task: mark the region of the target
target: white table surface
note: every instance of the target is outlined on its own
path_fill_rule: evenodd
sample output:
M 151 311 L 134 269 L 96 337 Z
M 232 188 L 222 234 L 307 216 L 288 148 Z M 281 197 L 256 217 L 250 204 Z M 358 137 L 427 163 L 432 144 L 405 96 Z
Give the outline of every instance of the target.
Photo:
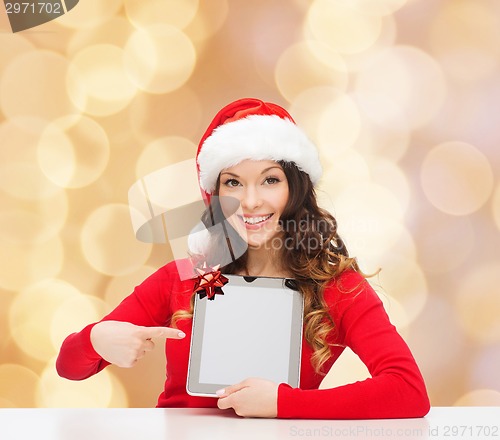
M 375 420 L 300 420 L 278 419 L 246 419 L 235 416 L 232 410 L 222 411 L 215 409 L 14 409 L 0 409 L 0 440 L 30 439 L 35 440 L 148 440 L 171 439 L 230 440 L 305 439 L 457 439 L 500 439 L 500 407 L 433 407 L 425 418 L 417 419 Z

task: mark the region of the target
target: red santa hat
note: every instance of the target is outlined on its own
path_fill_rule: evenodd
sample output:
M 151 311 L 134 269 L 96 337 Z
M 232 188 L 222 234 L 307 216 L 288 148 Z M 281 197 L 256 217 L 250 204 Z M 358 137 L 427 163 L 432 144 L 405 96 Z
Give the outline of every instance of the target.
M 321 176 L 322 170 L 316 147 L 296 124 L 288 112 L 278 105 L 251 98 L 246 98 L 232 102 L 219 111 L 206 131 L 199 144 L 196 158 L 199 182 L 205 202 L 209 203 L 211 195 L 214 191 L 219 173 L 224 169 L 235 165 L 247 159 L 258 160 L 279 160 L 295 163 L 297 167 L 308 174 L 313 184 L 317 183 Z

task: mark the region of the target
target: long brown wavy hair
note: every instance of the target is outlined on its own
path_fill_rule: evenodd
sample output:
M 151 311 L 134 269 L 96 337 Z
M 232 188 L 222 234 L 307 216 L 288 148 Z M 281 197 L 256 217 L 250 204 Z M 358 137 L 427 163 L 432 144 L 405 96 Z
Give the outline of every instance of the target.
M 282 264 L 293 276 L 294 282 L 304 299 L 304 337 L 313 349 L 311 361 L 316 373 L 325 375 L 320 369 L 332 353 L 326 337 L 336 328 L 324 299 L 324 292 L 326 285 L 348 268 L 361 273 L 355 258 L 350 257 L 344 243 L 337 232 L 337 220 L 328 212 L 317 205 L 316 193 L 308 174 L 302 171 L 292 162 L 278 161 L 286 176 L 289 188 L 289 198 L 279 221 L 283 231 L 282 244 L 278 255 Z M 245 272 L 247 268 L 247 252 L 221 269 L 224 274 L 235 274 Z M 242 241 L 235 230 L 225 231 L 225 237 L 213 236 L 211 240 L 214 244 L 229 240 L 235 248 Z M 220 207 L 214 210 L 206 211 L 202 217 L 202 222 L 213 224 L 224 219 Z M 191 299 L 191 311 L 179 310 L 172 315 L 172 326 L 180 319 L 188 319 L 192 317 L 194 298 L 194 294 Z M 231 261 L 231 259 L 221 260 L 220 252 L 224 252 L 219 245 L 215 261 Z M 218 178 L 214 195 L 218 194 L 220 183 Z

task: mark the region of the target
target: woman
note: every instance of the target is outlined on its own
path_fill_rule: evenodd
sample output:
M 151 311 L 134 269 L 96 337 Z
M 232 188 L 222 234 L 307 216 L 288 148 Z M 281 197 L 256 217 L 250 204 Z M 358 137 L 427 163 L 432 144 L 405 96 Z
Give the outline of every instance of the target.
M 96 373 L 111 363 L 124 367 L 131 367 L 155 346 L 150 338 L 161 336 L 166 337 L 167 378 L 158 402 L 159 407 L 207 407 L 232 408 L 240 416 L 298 418 L 336 418 L 349 419 L 422 417 L 429 411 L 429 402 L 424 382 L 410 350 L 390 322 L 380 300 L 362 275 L 355 260 L 351 258 L 337 232 L 335 218 L 317 206 L 314 188 L 322 173 L 316 149 L 282 107 L 255 99 L 242 99 L 229 104 L 218 113 L 200 142 L 197 157 L 200 185 L 205 201 L 209 204 L 213 196 L 230 197 L 240 201 L 241 211 L 232 223 L 249 246 L 244 254 L 221 269 L 228 274 L 293 278 L 304 297 L 305 307 L 300 389 L 262 379 L 251 378 L 218 391 L 218 399 L 190 396 L 185 391 L 191 330 L 192 300 L 195 294 L 195 279 L 181 280 L 176 267 L 184 262 L 169 263 L 147 279 L 113 311 L 100 322 L 89 325 L 80 332 L 71 335 L 64 341 L 57 363 L 59 375 L 72 379 L 83 379 Z M 350 347 L 366 365 L 372 377 L 364 381 L 329 389 L 318 389 L 323 378 L 346 346 Z

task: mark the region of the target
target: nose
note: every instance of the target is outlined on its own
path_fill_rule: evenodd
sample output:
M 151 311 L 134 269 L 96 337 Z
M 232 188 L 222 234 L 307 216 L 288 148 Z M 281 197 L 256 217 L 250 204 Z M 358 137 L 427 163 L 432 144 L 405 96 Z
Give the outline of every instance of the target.
M 243 210 L 247 211 L 251 211 L 257 208 L 262 205 L 262 199 L 259 191 L 255 187 L 251 186 L 247 186 L 244 191 L 243 196 L 240 202 Z

